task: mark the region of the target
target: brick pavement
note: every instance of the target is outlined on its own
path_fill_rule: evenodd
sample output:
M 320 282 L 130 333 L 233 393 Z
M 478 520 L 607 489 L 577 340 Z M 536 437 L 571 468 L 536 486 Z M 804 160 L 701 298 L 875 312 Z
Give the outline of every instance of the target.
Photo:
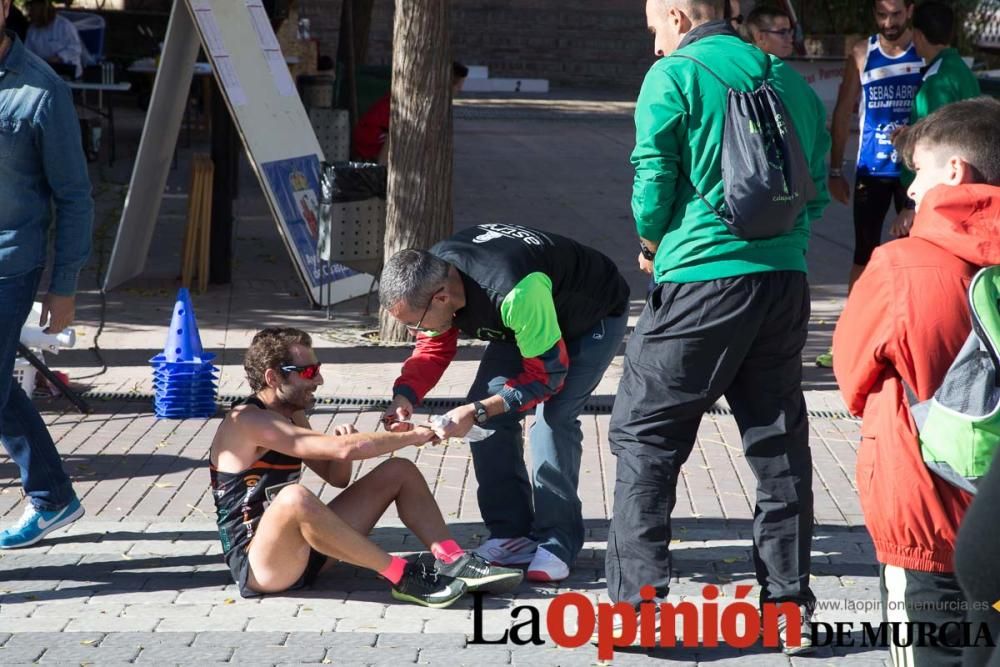
M 393 603 L 383 582 L 369 573 L 340 564 L 324 575 L 317 589 L 255 600 L 241 600 L 223 565 L 207 493 L 207 439 L 217 420 L 154 421 L 130 404 L 119 404 L 115 410 L 82 418 L 66 413 L 45 413 L 89 515 L 39 546 L 0 555 L 0 665 L 68 660 L 94 664 L 142 662 L 189 664 L 192 660 L 260 664 L 307 664 L 332 660 L 335 664 L 470 663 L 590 664 L 596 659 L 592 647 L 565 649 L 466 645 L 473 628 L 471 601 L 444 611 Z M 750 556 L 752 474 L 739 452 L 731 416 L 710 415 L 702 422 L 697 443 L 680 482 L 672 548 L 677 573 L 670 600 L 701 601 L 701 586 L 709 582 L 728 587 L 754 581 Z M 821 600 L 876 599 L 877 587 L 871 544 L 862 528 L 852 480 L 857 424 L 849 420 L 813 419 L 811 426 L 816 498 L 813 587 Z M 495 637 L 511 626 L 510 609 L 528 603 L 544 613 L 554 593 L 573 590 L 604 601 L 603 565 L 615 463 L 603 443 L 608 415 L 584 416 L 585 447 L 580 492 L 588 528 L 587 543 L 571 578 L 558 588 L 523 585 L 511 599 L 489 600 L 484 615 L 484 637 Z M 475 503 L 475 481 L 466 447 L 455 445 L 405 451 L 425 476 L 461 544 L 476 545 L 485 535 Z M 387 550 L 404 553 L 422 549 L 391 511 L 372 535 Z M 321 411 L 312 418 L 318 429 L 345 422 L 372 427 L 379 413 Z M 670 652 L 667 658 L 691 662 L 720 659 L 729 649 Z M 0 510 L 10 519 L 20 509 L 14 483 L 0 491 Z M 828 648 L 822 655 L 861 664 L 883 660 L 882 652 L 837 655 Z M 785 660 L 755 649 L 731 654 L 743 662 Z M 303 481 L 328 501 L 337 494 L 308 471 Z M 614 662 L 627 664 L 649 656 L 628 652 Z M 847 620 L 843 613 L 823 612 L 818 620 Z M 9 479 L 12 465 L 0 462 L 0 478 Z M 376 459 L 357 466 L 359 475 L 378 463 Z
M 42 401 L 45 416 L 88 515 L 35 548 L 0 555 L 0 663 L 161 664 L 225 663 L 248 664 L 595 664 L 595 648 L 556 649 L 550 640 L 542 646 L 474 645 L 471 600 L 441 611 L 396 604 L 378 577 L 346 566 L 333 567 L 314 590 L 253 600 L 240 599 L 221 559 L 207 487 L 206 454 L 217 420 L 155 421 L 145 402 L 93 400 L 94 413 L 81 417 L 61 402 Z M 631 126 L 611 104 L 584 110 L 571 122 L 563 111 L 548 119 L 536 108 L 525 118 L 500 106 L 484 114 L 459 114 L 456 123 L 456 221 L 459 226 L 486 220 L 514 220 L 572 234 L 602 248 L 625 268 L 635 296 L 633 314 L 639 311 L 644 280 L 634 269 L 634 241 L 627 219 Z M 244 177 L 240 201 L 233 284 L 194 298 L 205 346 L 221 356 L 223 393 L 241 393 L 240 358 L 252 331 L 264 325 L 293 324 L 314 331 L 328 382 L 320 396 L 382 397 L 407 350 L 372 346 L 359 335 L 376 324 L 361 300 L 334 308 L 334 319 L 307 309 L 254 182 Z M 676 573 L 670 600 L 700 603 L 703 584 L 754 584 L 750 548 L 753 476 L 740 454 L 740 440 L 733 419 L 722 412 L 706 416 L 680 483 L 672 548 Z M 812 586 L 821 600 L 876 600 L 877 582 L 872 546 L 863 527 L 853 480 L 858 423 L 835 417 L 843 408 L 829 372 L 806 367 L 815 478 L 816 512 Z M 183 199 L 167 199 L 145 276 L 108 295 L 108 323 L 100 340 L 111 368 L 101 375 L 87 346 L 96 332 L 100 298 L 93 289 L 80 295 L 81 349 L 65 351 L 52 363 L 97 392 L 148 391 L 147 361 L 161 345 L 172 305 L 176 267 Z M 587 414 L 581 419 L 586 441 L 579 489 L 588 529 L 586 547 L 571 577 L 558 588 L 523 585 L 509 598 L 486 599 L 483 636 L 493 639 L 512 626 L 511 609 L 530 604 L 544 613 L 556 593 L 577 590 L 596 602 L 604 599 L 604 557 L 615 465 L 607 447 L 608 414 Z M 468 449 L 456 444 L 400 452 L 419 466 L 461 544 L 474 547 L 484 536 Z M 817 229 L 812 251 L 814 312 L 806 359 L 826 347 L 844 294 L 843 271 L 849 261 L 846 210 L 835 206 Z M 661 659 L 671 664 L 799 664 L 834 661 L 851 665 L 884 665 L 887 653 L 874 649 L 822 649 L 816 658 L 791 659 L 756 647 L 741 651 L 724 648 L 618 652 L 615 665 Z M 464 347 L 434 396 L 463 396 L 482 347 Z M 15 466 L 0 456 L 0 527 L 14 521 L 21 508 Z M 421 548 L 391 510 L 372 537 L 388 551 L 407 553 Z M 322 407 L 311 418 L 319 430 L 350 421 L 363 430 L 375 428 L 379 413 Z M 596 393 L 613 397 L 620 374 L 620 356 Z M 110 218 L 119 191 L 111 185 L 101 189 L 101 208 Z M 818 620 L 877 620 L 844 611 L 822 611 Z M 307 471 L 303 482 L 330 500 L 336 493 Z M 379 462 L 357 465 L 359 475 Z M 94 262 L 83 280 L 95 280 Z M 182 167 L 171 182 L 185 180 Z

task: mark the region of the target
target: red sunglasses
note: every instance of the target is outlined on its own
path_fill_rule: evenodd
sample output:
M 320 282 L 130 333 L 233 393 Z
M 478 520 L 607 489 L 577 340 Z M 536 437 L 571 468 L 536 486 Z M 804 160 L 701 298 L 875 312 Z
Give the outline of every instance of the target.
M 288 373 L 294 371 L 299 373 L 300 377 L 307 380 L 311 380 L 319 374 L 321 365 L 319 362 L 315 364 L 301 366 L 291 365 L 281 366 L 280 369 L 287 374 Z

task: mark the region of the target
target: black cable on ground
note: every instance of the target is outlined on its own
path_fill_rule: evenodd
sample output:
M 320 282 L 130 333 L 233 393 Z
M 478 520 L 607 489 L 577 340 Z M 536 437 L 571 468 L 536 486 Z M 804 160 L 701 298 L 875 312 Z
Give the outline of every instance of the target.
M 107 297 L 102 284 L 106 258 L 106 243 L 108 232 L 107 223 L 100 228 L 95 236 L 96 244 L 95 253 L 97 257 L 96 278 L 96 286 L 98 290 L 100 299 L 100 308 L 99 323 L 90 348 L 94 353 L 98 362 L 101 366 L 101 370 L 88 375 L 70 378 L 74 381 L 92 379 L 100 376 L 107 372 L 108 366 L 101 352 L 99 340 L 106 323 Z

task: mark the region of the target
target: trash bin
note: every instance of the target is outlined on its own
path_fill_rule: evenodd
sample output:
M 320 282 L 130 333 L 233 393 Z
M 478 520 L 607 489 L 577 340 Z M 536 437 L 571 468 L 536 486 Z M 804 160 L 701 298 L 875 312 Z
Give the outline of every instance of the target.
M 310 120 L 326 161 L 331 162 L 340 162 L 347 161 L 350 156 L 350 126 L 348 110 L 312 107 L 307 110 Z
M 321 186 L 322 194 L 317 251 L 321 261 L 342 264 L 359 272 L 379 273 L 383 262 L 386 207 L 387 177 L 386 167 L 373 163 L 351 162 L 323 163 L 321 170 Z

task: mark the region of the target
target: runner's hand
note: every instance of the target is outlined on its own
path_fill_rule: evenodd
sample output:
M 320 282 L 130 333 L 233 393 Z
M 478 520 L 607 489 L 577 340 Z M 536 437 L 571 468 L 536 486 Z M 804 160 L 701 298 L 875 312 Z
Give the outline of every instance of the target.
M 417 445 L 420 446 L 430 443 L 436 443 L 440 439 L 433 429 L 423 426 L 418 426 L 414 427 L 410 425 L 416 433 L 422 435 L 425 439 Z
M 340 425 L 336 425 L 333 430 L 335 435 L 339 436 L 343 436 L 358 432 L 356 428 L 353 424 L 342 424 Z

